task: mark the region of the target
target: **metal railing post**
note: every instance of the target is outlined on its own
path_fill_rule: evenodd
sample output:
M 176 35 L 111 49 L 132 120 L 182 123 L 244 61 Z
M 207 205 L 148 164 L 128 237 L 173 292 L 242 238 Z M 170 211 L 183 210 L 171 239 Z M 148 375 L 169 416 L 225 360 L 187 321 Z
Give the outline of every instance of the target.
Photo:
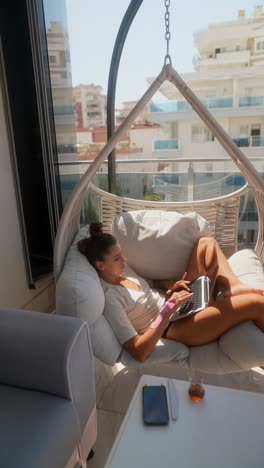
M 193 201 L 194 193 L 194 175 L 193 164 L 191 163 L 189 163 L 188 170 L 188 201 Z
M 109 141 L 115 130 L 115 100 L 117 76 L 122 52 L 126 37 L 132 22 L 137 12 L 143 1 L 144 0 L 131 0 L 130 4 L 124 16 L 119 29 L 116 39 L 111 61 L 108 80 L 107 99 L 107 138 Z M 108 158 L 108 190 L 112 193 L 116 193 L 116 179 L 115 156 L 115 148 L 110 154 Z

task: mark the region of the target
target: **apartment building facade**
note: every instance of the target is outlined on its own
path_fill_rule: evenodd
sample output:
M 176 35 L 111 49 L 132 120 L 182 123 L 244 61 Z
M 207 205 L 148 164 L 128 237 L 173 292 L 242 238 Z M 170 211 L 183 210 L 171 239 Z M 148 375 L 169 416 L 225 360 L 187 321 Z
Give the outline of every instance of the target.
M 194 35 L 194 43 L 199 53 L 194 58 L 195 71 L 181 75 L 191 89 L 203 102 L 239 146 L 244 148 L 246 155 L 250 157 L 262 155 L 264 125 L 264 14 L 261 8 L 256 7 L 253 17 L 246 19 L 244 10 L 239 11 L 238 18 L 234 21 L 210 25 L 206 30 L 198 32 Z M 168 141 L 161 142 L 154 145 L 153 156 L 157 157 L 177 154 L 177 157 L 199 156 L 220 157 L 224 155 L 223 151 L 210 132 L 199 119 L 177 89 L 168 82 L 162 85 L 160 92 L 169 100 L 165 102 L 151 104 L 149 119 L 155 122 L 160 123 L 165 127 Z
M 74 105 L 73 97 L 70 61 L 70 55 L 68 33 L 60 21 L 51 21 L 47 26 L 46 33 L 48 54 L 50 75 L 50 79 L 52 88 L 53 108 L 57 147 L 60 162 L 70 160 L 78 160 L 76 141 Z
M 75 111 L 76 125 L 77 129 L 82 128 L 86 128 L 95 125 L 106 125 L 106 96 L 102 92 L 102 87 L 98 85 L 90 84 L 89 85 L 81 84 L 79 85 L 74 87 L 73 91 L 75 107 Z

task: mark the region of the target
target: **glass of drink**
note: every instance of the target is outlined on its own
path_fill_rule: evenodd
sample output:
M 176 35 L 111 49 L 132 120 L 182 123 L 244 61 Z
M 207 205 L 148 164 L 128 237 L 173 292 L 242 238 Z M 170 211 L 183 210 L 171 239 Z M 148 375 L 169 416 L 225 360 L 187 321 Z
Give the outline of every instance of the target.
M 197 371 L 191 370 L 189 375 L 189 379 L 190 383 L 188 390 L 188 394 L 191 401 L 196 402 L 201 402 L 203 399 L 205 394 L 205 390 L 202 384 L 203 384 L 203 379 L 201 374 Z

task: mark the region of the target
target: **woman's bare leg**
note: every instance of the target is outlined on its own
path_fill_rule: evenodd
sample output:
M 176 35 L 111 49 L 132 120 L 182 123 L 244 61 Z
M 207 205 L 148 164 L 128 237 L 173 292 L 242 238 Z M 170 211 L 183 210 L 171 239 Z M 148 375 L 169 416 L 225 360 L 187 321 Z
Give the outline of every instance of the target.
M 228 330 L 242 322 L 253 320 L 260 329 L 264 332 L 264 297 L 258 294 L 246 294 L 227 298 L 216 301 L 213 305 L 198 313 L 189 317 L 173 322 L 168 331 L 165 338 L 181 342 L 188 346 L 194 346 L 206 344 L 216 339 Z
M 263 294 L 262 290 L 252 288 L 245 285 L 239 280 L 233 272 L 226 258 L 215 239 L 206 237 L 203 237 L 195 244 L 187 267 L 187 279 L 192 280 L 202 275 L 207 275 L 211 280 L 216 282 L 216 289 L 224 292 L 226 297 L 237 295 L 250 293 Z
M 213 282 L 219 270 L 217 251 L 216 246 L 216 241 L 212 238 L 203 237 L 196 242 L 193 249 L 188 263 L 187 270 L 187 278 L 191 281 L 202 275 L 207 275 Z

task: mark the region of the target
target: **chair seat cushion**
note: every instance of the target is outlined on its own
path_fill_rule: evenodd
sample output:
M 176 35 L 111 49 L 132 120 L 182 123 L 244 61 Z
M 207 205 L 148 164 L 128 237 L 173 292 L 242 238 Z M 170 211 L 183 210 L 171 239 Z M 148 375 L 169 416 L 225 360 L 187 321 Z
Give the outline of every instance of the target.
M 248 369 L 257 366 L 264 365 L 264 333 L 252 322 L 245 322 L 235 327 L 224 334 L 219 340 L 219 347 L 242 369 Z M 229 262 L 233 271 L 244 284 L 264 290 L 264 271 L 261 263 L 255 252 L 249 249 L 245 249 L 235 253 L 230 257 Z
M 242 323 L 231 329 L 224 334 L 215 342 L 208 345 L 190 348 L 190 365 L 205 372 L 212 373 L 214 368 L 214 373 L 222 373 L 235 372 L 249 369 L 253 367 L 264 365 L 264 334 L 260 330 L 252 321 Z M 262 264 L 253 250 L 245 249 L 234 253 L 228 260 L 233 271 L 244 284 L 259 288 L 264 289 L 264 272 Z
M 4 385 L 0 385 L 0 431 L 1 435 L 0 440 L 1 467 L 7 467 L 34 468 L 63 468 L 69 459 L 81 438 L 80 429 L 78 428 L 73 407 L 71 401 L 40 392 L 27 390 Z

